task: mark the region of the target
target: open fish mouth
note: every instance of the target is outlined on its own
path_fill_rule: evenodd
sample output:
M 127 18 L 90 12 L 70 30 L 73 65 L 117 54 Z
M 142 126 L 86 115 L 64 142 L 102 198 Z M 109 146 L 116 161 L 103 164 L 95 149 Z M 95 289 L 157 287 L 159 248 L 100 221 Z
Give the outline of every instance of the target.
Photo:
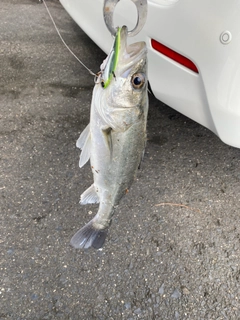
M 111 51 L 104 63 L 101 75 L 101 81 L 103 88 L 107 88 L 111 81 L 113 77 L 123 74 L 125 71 L 129 70 L 142 59 L 146 59 L 147 53 L 147 49 L 145 41 L 138 42 L 128 45 L 127 42 L 128 34 L 128 30 L 126 26 L 117 29 L 114 43 Z
M 123 26 L 120 30 L 120 39 L 119 58 L 119 62 L 117 67 L 121 67 L 125 64 L 128 68 L 135 64 L 135 63 L 143 58 L 146 58 L 147 50 L 146 43 L 143 41 L 133 43 L 129 45 L 127 45 L 127 41 L 128 33 L 127 35 L 128 30 L 126 26 Z

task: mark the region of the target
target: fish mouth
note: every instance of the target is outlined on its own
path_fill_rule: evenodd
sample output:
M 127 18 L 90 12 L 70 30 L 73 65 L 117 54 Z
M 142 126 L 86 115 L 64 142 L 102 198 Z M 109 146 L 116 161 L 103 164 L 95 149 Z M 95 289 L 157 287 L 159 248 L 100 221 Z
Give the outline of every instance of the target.
M 128 30 L 126 26 L 122 26 L 124 27 L 118 29 L 116 34 L 114 43 L 113 47 L 106 60 L 104 61 L 105 65 L 101 67 L 101 77 L 100 81 L 103 88 L 107 88 L 111 81 L 113 77 L 124 74 L 124 77 L 126 77 L 134 66 L 138 66 L 138 64 L 143 65 L 146 63 L 147 57 L 147 49 L 145 41 L 135 43 L 128 45 L 127 42 L 128 34 Z
M 129 68 L 133 65 L 140 60 L 144 58 L 146 59 L 147 51 L 146 43 L 144 41 L 138 42 L 133 43 L 129 45 L 127 45 L 128 31 L 127 27 L 123 26 L 121 29 L 120 34 L 120 55 L 119 53 L 120 59 L 119 64 L 125 65 L 128 69 Z

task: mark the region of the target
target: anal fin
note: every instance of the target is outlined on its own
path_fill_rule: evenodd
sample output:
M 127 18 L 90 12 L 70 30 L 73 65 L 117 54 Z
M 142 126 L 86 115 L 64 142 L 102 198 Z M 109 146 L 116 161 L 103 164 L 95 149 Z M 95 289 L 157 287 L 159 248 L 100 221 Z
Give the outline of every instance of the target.
M 86 190 L 85 190 L 81 196 L 80 200 L 80 204 L 84 205 L 87 204 L 99 203 L 99 198 L 94 186 L 94 184 L 93 184 Z

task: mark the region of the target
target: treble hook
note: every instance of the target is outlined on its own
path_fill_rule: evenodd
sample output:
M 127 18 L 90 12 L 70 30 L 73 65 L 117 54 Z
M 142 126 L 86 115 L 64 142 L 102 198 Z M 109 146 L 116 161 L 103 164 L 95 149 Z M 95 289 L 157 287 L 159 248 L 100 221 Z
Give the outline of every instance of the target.
M 140 32 L 144 25 L 146 21 L 147 15 L 147 0 L 131 0 L 135 5 L 137 9 L 138 15 L 137 23 L 134 29 L 128 31 L 128 36 L 134 36 Z M 117 29 L 113 26 L 113 13 L 115 8 L 117 4 L 120 0 L 104 0 L 103 12 L 105 24 L 112 35 L 115 36 L 116 34 Z

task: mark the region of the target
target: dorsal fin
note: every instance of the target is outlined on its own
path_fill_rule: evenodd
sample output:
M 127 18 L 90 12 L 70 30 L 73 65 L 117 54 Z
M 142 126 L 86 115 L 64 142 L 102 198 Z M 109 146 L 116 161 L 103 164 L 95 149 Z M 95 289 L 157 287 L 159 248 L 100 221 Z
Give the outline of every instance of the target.
M 77 141 L 76 146 L 82 150 L 79 163 L 80 168 L 84 166 L 84 164 L 88 161 L 90 157 L 91 145 L 91 139 L 90 128 L 90 124 L 88 124 L 88 126 L 84 129 L 79 138 Z
M 76 143 L 76 146 L 82 150 L 86 140 L 90 132 L 90 122 L 86 127 L 81 133 L 79 138 L 78 139 Z

